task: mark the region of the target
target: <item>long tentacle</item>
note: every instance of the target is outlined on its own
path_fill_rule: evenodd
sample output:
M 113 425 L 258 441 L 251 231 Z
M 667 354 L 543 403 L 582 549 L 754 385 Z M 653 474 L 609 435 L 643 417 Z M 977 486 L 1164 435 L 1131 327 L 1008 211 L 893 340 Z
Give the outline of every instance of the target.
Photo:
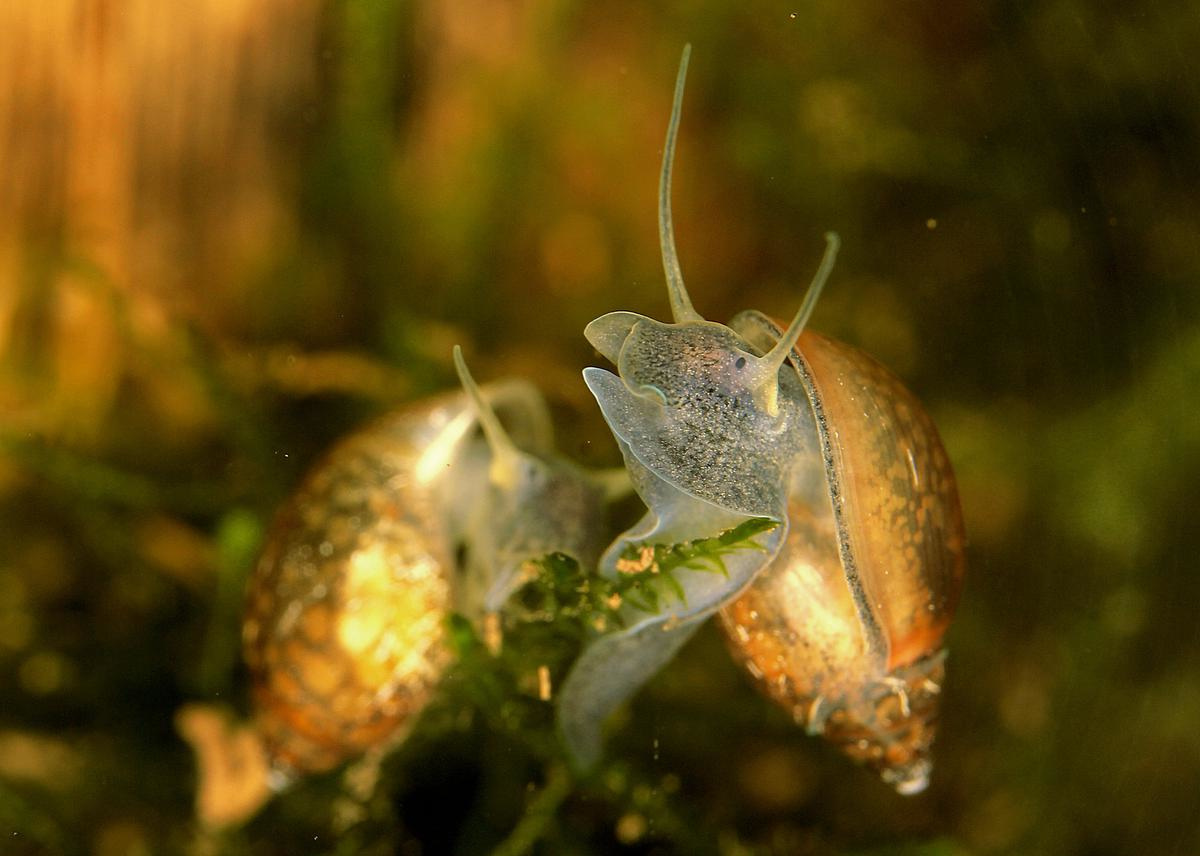
M 672 111 L 668 127 L 660 176 L 658 212 L 661 250 L 673 317 L 676 323 L 704 319 L 694 309 L 684 283 L 676 249 L 671 210 L 671 177 L 683 95 L 691 48 L 688 43 L 683 50 L 675 88 Z

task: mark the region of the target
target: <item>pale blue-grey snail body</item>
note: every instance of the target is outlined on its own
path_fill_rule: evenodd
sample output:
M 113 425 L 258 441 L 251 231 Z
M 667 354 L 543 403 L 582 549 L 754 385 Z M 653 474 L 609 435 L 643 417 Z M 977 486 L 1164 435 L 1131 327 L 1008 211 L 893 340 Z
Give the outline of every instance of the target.
M 825 735 L 905 794 L 926 787 L 944 657 L 941 641 L 962 589 L 964 536 L 954 476 L 931 419 L 897 379 L 860 351 L 803 329 L 834 264 L 839 239 L 828 234 L 826 253 L 802 306 L 786 329 L 756 311 L 741 312 L 728 326 L 705 320 L 694 310 L 677 263 L 670 209 L 670 176 L 688 55 L 684 49 L 664 154 L 659 196 L 660 239 L 674 322 L 664 323 L 629 312 L 611 312 L 588 325 L 584 335 L 618 372 L 589 368 L 583 375 L 620 447 L 634 487 L 648 508 L 644 517 L 610 546 L 601 559 L 599 572 L 615 579 L 628 568 L 621 559 L 646 544 L 673 544 L 719 535 L 752 518 L 767 518 L 776 525 L 756 537 L 756 547 L 725 557 L 725 575 L 684 568 L 676 574 L 683 593 L 650 611 L 632 602 L 622 608 L 623 627 L 599 637 L 584 651 L 561 690 L 559 716 L 561 733 L 576 764 L 587 769 L 599 758 L 603 720 L 675 654 L 706 618 L 719 610 L 732 650 L 761 685 L 811 732 Z

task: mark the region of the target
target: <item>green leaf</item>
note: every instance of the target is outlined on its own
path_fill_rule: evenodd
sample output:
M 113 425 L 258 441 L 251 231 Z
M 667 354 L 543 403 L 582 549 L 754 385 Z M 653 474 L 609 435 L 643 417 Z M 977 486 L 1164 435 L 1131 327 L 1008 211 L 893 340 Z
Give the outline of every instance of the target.
M 723 557 L 742 550 L 764 551 L 766 547 L 754 540 L 759 535 L 776 527 L 779 521 L 756 516 L 716 536 L 673 544 L 643 542 L 629 543 L 622 551 L 617 564 L 621 574 L 614 589 L 639 610 L 650 612 L 660 611 L 664 589 L 686 605 L 686 590 L 675 574 L 680 569 L 704 573 L 718 573 L 728 578 L 729 572 Z

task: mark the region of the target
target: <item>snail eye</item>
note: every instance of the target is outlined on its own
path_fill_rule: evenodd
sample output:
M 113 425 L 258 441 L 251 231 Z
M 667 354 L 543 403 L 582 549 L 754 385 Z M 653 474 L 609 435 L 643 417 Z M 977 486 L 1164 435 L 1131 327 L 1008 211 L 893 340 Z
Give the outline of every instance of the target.
M 747 359 L 744 357 L 740 357 L 736 360 L 735 365 L 736 369 L 740 370 L 744 369 L 747 363 Z

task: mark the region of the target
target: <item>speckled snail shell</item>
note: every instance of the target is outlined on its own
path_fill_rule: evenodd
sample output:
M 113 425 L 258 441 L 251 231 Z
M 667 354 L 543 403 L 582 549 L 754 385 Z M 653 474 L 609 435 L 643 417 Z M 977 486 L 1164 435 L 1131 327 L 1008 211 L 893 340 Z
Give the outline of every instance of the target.
M 453 538 L 445 512 L 449 485 L 442 480 L 444 465 L 431 456 L 442 450 L 453 461 L 473 424 L 465 395 L 456 394 L 399 410 L 340 442 L 313 471 L 276 517 L 250 584 L 243 634 L 244 655 L 250 673 L 258 724 L 275 767 L 287 776 L 330 769 L 345 760 L 401 736 L 428 699 L 449 657 L 442 638 L 442 620 L 453 604 Z
M 800 337 L 792 357 L 814 411 L 824 473 L 824 495 L 789 506 L 789 533 L 782 551 L 745 592 L 719 613 L 732 649 L 764 690 L 812 734 L 822 734 L 851 756 L 874 769 L 901 793 L 917 793 L 927 785 L 944 661 L 943 638 L 959 599 L 964 569 L 962 521 L 953 472 L 934 425 L 917 400 L 894 376 L 862 351 L 808 331 Z M 778 338 L 782 328 L 756 316 L 767 342 Z
M 605 494 L 586 474 L 550 456 L 550 423 L 539 395 L 528 384 L 512 381 L 477 389 L 456 349 L 456 359 L 465 390 L 398 409 L 340 442 L 310 474 L 278 514 L 250 583 L 243 632 L 244 656 L 249 669 L 258 726 L 280 785 L 302 774 L 327 770 L 370 749 L 385 749 L 401 740 L 431 696 L 450 656 L 443 640 L 443 622 L 451 609 L 474 618 L 498 607 L 518 584 L 522 559 L 557 550 L 593 561 Z
M 802 306 L 786 329 L 757 312 L 742 312 L 727 326 L 706 320 L 695 311 L 684 287 L 674 244 L 669 202 L 671 168 L 688 56 L 685 48 L 665 147 L 659 194 L 660 236 L 673 316 L 670 324 L 627 312 L 613 312 L 592 322 L 584 332 L 598 351 L 617 366 L 617 373 L 587 368 L 584 376 L 617 440 L 647 514 L 617 539 L 601 559 L 600 572 L 616 578 L 621 571 L 619 557 L 648 543 L 669 544 L 715 536 L 753 517 L 774 522 L 750 549 L 725 559 L 727 574 L 680 573 L 682 596 L 651 613 L 631 604 L 623 608 L 623 628 L 598 638 L 584 651 L 563 686 L 559 706 L 560 731 L 576 764 L 588 767 L 600 756 L 602 724 L 610 712 L 667 662 L 706 618 L 719 611 L 734 653 L 763 687 L 813 733 L 823 734 L 905 794 L 925 788 L 943 664 L 942 639 L 962 587 L 964 538 L 955 482 L 936 429 L 912 394 L 874 360 L 848 346 L 803 330 L 837 257 L 838 239 L 834 235 Z

